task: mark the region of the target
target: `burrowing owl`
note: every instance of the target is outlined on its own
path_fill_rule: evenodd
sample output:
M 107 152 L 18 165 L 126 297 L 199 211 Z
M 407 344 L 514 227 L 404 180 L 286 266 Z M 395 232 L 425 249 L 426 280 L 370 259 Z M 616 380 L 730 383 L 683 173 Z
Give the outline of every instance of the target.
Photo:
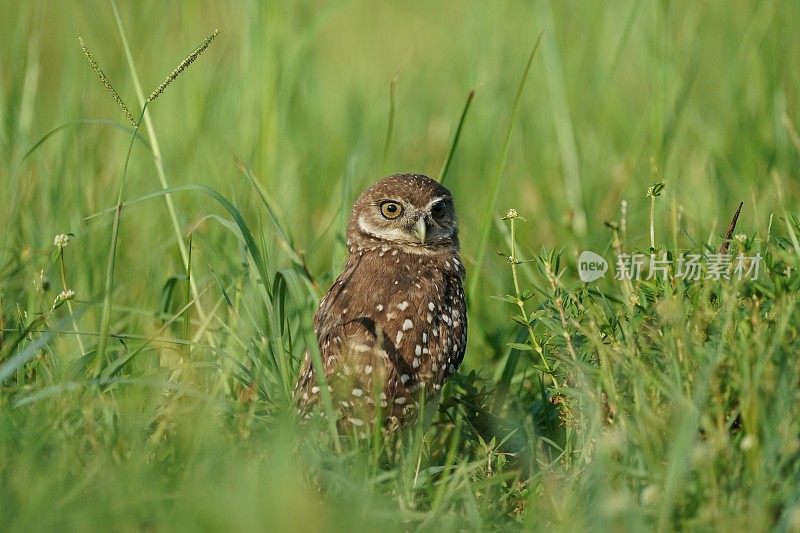
M 467 341 L 467 320 L 463 284 L 465 271 L 459 256 L 458 227 L 451 193 L 439 183 L 423 175 L 401 174 L 385 178 L 363 192 L 353 206 L 347 230 L 349 256 L 344 270 L 321 301 L 314 319 L 314 326 L 329 389 L 343 425 L 353 427 L 376 422 L 397 425 L 413 416 L 422 397 L 430 398 L 456 370 L 462 361 Z M 319 398 L 320 384 L 307 354 L 295 390 L 301 411 L 307 411 Z

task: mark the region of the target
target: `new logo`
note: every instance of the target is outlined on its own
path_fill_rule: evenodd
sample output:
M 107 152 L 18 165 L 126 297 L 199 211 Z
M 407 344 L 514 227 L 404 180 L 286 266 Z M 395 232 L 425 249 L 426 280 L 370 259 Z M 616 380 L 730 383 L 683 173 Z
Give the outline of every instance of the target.
M 591 282 L 603 277 L 608 270 L 608 263 L 603 257 L 591 251 L 583 251 L 580 255 L 578 261 L 579 278 L 584 282 Z

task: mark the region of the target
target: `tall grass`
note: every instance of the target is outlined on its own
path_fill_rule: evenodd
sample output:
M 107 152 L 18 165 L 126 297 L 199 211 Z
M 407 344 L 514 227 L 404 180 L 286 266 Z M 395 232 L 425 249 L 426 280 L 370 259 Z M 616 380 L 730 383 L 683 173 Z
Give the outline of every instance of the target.
M 795 37 L 800 8 L 790 0 L 683 3 L 442 2 L 411 5 L 366 2 L 172 3 L 19 3 L 0 0 L 3 66 L 0 85 L 0 284 L 0 526 L 11 530 L 92 529 L 448 530 L 581 529 L 800 529 L 800 347 L 797 142 L 800 44 Z M 387 172 L 417 170 L 444 180 L 455 196 L 470 287 L 470 338 L 465 363 L 431 414 L 390 439 L 353 440 L 329 426 L 295 421 L 290 389 L 305 350 L 320 364 L 310 323 L 316 304 L 343 264 L 346 214 L 359 191 Z M 714 258 L 739 201 L 744 202 L 728 252 L 763 257 L 757 280 L 682 280 L 677 271 L 680 254 Z M 667 279 L 615 280 L 615 256 L 622 253 L 671 258 Z M 577 258 L 590 249 L 610 260 L 611 272 L 590 284 L 578 280 Z M 121 102 L 132 103 L 133 126 L 87 65 L 75 35 L 81 35 Z M 180 61 L 214 27 L 223 30 L 201 57 Z M 144 88 L 162 88 L 154 103 Z

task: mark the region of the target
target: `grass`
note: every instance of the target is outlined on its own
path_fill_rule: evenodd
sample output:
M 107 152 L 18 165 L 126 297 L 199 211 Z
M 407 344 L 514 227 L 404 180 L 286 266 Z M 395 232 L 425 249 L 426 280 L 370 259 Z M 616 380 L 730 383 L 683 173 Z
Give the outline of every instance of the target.
M 800 530 L 800 452 L 799 169 L 800 75 L 797 71 L 799 6 L 791 0 L 712 2 L 538 2 L 380 4 L 363 1 L 162 3 L 22 3 L 1 0 L 0 82 L 0 333 L 0 526 L 5 530 L 99 529 L 150 530 L 355 530 L 705 529 Z M 323 426 L 296 423 L 290 392 L 302 353 L 315 349 L 311 320 L 316 304 L 343 264 L 345 216 L 357 193 L 384 173 L 414 170 L 443 178 L 455 195 L 470 286 L 470 340 L 464 365 L 446 389 L 437 412 L 389 441 L 354 442 Z M 679 255 L 695 254 L 712 263 L 740 200 L 743 204 L 729 253 L 762 257 L 757 280 L 683 280 L 677 273 Z M 671 259 L 668 279 L 615 280 L 617 254 L 650 254 Z M 578 280 L 578 255 L 591 249 L 610 261 L 611 272 L 590 284 Z M 133 127 L 87 63 L 76 36 L 80 35 L 133 117 Z M 187 69 L 174 68 L 217 27 L 222 32 Z M 179 73 L 154 101 L 145 96 L 174 71 Z M 58 234 L 71 234 L 67 247 L 53 246 Z

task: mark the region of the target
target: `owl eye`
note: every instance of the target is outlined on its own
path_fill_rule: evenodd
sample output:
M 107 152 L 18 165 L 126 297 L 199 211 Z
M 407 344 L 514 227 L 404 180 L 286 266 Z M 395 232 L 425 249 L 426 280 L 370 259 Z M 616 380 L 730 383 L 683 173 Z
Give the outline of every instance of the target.
M 445 212 L 445 201 L 440 201 L 432 206 L 431 210 L 431 214 L 436 218 L 443 216 Z
M 390 201 L 386 201 L 382 203 L 381 202 L 380 207 L 381 213 L 385 218 L 390 219 L 396 219 L 402 214 L 403 210 L 402 205 L 396 202 Z

